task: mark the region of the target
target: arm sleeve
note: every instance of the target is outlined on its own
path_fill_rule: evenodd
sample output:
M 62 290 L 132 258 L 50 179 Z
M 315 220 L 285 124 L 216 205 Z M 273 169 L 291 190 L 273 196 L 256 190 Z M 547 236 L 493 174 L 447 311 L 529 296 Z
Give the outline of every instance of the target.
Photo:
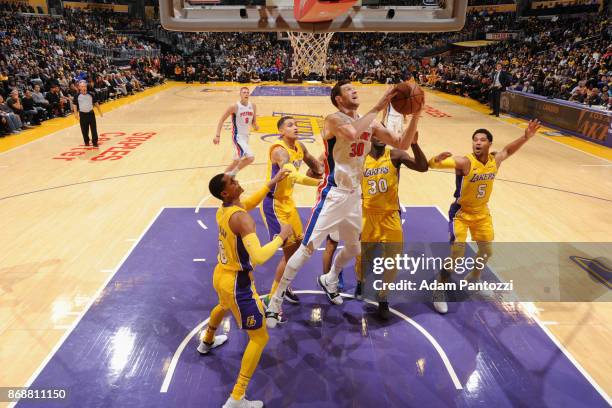
M 264 199 L 269 190 L 267 184 L 258 191 L 252 195 L 241 201 L 242 202 L 246 211 L 249 211 L 253 209 L 258 206 L 260 202 Z
M 283 167 L 283 169 L 287 169 L 291 172 L 289 176 L 294 179 L 297 184 L 312 186 L 318 186 L 320 180 L 313 178 L 300 174 L 292 163 L 286 163 Z
M 435 162 L 435 158 L 431 158 L 428 163 L 430 168 L 439 169 L 455 169 L 456 167 L 456 162 L 454 158 L 450 157 L 445 159 L 440 162 Z
M 251 233 L 242 238 L 250 258 L 254 265 L 261 265 L 271 258 L 282 245 L 283 241 L 281 237 L 277 236 L 267 244 L 262 247 L 256 234 L 255 233 Z

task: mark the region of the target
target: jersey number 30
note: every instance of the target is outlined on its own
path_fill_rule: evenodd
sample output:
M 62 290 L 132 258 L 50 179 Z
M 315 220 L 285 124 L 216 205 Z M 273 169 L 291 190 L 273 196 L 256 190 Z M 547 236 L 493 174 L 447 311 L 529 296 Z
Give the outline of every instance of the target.
M 363 155 L 365 147 L 363 142 L 358 142 L 360 143 L 352 143 L 351 146 L 351 151 L 349 155 L 351 157 L 359 157 Z
M 376 180 L 368 180 L 368 184 L 370 188 L 369 187 L 368 193 L 371 195 L 377 194 L 378 192 L 385 193 L 388 189 L 388 187 L 386 179 L 380 179 L 377 184 Z

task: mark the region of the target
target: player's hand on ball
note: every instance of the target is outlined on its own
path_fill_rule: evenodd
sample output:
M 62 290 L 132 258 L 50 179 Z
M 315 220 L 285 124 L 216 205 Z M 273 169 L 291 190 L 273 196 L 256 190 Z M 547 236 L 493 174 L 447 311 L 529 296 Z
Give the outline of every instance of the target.
M 434 160 L 439 163 L 440 162 L 452 156 L 452 153 L 448 152 L 443 152 L 436 156 Z
M 291 225 L 287 224 L 281 224 L 281 227 L 280 232 L 278 235 L 285 241 L 292 235 L 293 231 Z
M 374 107 L 373 110 L 375 110 L 378 112 L 382 110 L 390 103 L 391 99 L 395 96 L 397 92 L 395 88 L 396 87 L 392 87 L 388 89 L 387 89 L 381 98 Z
M 537 132 L 541 126 L 541 124 L 538 119 L 533 119 L 528 123 L 528 127 L 525 131 L 525 137 L 528 139 L 534 136 Z
M 216 146 L 217 145 L 220 143 L 220 137 L 221 136 L 217 135 L 213 138 L 213 142 Z

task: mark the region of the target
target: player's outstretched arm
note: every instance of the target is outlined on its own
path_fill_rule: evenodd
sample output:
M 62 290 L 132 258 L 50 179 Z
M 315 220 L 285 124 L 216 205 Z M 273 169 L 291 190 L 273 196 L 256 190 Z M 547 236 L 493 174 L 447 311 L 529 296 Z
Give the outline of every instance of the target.
M 214 139 L 213 138 L 213 143 L 215 144 L 219 144 L 220 140 L 220 136 L 223 125 L 227 118 L 236 111 L 236 105 L 232 105 L 226 109 L 219 121 L 217 127 Z
M 300 174 L 296 167 L 290 161 L 289 155 L 285 149 L 279 146 L 272 150 L 271 156 L 273 163 L 277 164 L 280 168 L 288 172 L 287 177 L 291 178 L 298 184 L 308 185 L 312 186 L 316 186 L 320 183 L 318 179 L 313 178 Z
M 279 182 L 288 176 L 290 172 L 282 168 L 268 183 L 255 193 L 245 199 L 241 200 L 243 207 L 247 212 L 257 207 L 265 197 L 268 192 Z
M 521 148 L 522 146 L 536 134 L 539 129 L 541 125 L 538 119 L 532 119 L 528 124 L 527 128 L 522 136 L 507 145 L 499 152 L 493 153 L 495 157 L 496 164 L 498 165 Z
M 354 121 L 352 121 L 344 115 L 334 114 L 328 115 L 325 120 L 325 130 L 326 136 L 331 134 L 335 136 L 344 138 L 353 141 L 357 140 L 370 126 L 380 111 L 384 109 L 396 92 L 394 88 L 390 88 L 385 92 L 381 98 L 367 114 Z
M 251 260 L 254 265 L 261 265 L 271 258 L 291 234 L 292 230 L 290 225 L 282 224 L 280 233 L 271 241 L 262 247 L 258 238 L 255 232 L 255 223 L 252 217 L 248 214 L 244 212 L 237 212 L 230 217 L 229 223 L 231 230 L 237 235 L 241 237 L 247 251 Z
M 398 167 L 402 164 L 411 169 L 420 172 L 426 172 L 429 168 L 427 159 L 425 155 L 418 145 L 417 141 L 418 139 L 418 132 L 414 142 L 411 146 L 414 154 L 414 158 L 410 157 L 407 151 L 399 149 L 393 149 L 391 152 L 391 159 L 394 165 Z
M 464 156 L 454 156 L 449 152 L 443 152 L 436 156 L 431 158 L 428 163 L 430 168 L 435 169 L 453 169 L 462 171 L 465 175 L 470 169 L 470 162 L 468 158 Z

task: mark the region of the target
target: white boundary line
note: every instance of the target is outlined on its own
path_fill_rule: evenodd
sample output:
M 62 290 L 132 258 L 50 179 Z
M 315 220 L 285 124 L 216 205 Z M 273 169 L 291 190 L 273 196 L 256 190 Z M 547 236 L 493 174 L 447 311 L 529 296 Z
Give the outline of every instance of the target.
M 197 220 L 198 224 L 205 230 L 209 229 L 208 228 L 203 222 L 202 220 Z
M 157 213 L 121 260 L 118 265 L 96 292 L 82 312 L 79 317 L 77 317 L 71 325 L 67 326 L 67 330 L 43 361 L 34 373 L 33 373 L 24 386 L 26 387 L 30 387 L 37 377 L 44 369 L 49 362 L 85 315 L 93 304 L 99 297 L 102 292 L 136 247 L 141 240 L 158 218 L 165 208 L 161 207 Z M 8 408 L 13 408 L 20 401 L 18 400 L 9 404 Z
M 588 373 L 576 359 L 572 355 L 559 341 L 550 331 L 537 315 L 533 314 L 528 314 L 538 325 L 541 329 L 568 359 L 575 367 L 595 389 L 604 399 L 612 407 L 612 400 L 603 389 Z M 525 304 L 529 304 L 533 305 L 533 302 L 524 302 Z
M 391 312 L 405 321 L 417 329 L 432 345 L 442 360 L 456 389 L 460 391 L 463 387 L 448 357 L 440 345 L 430 333 L 414 320 L 393 308 L 389 308 Z M 164 380 L 160 389 L 160 393 L 167 393 L 175 370 L 177 366 L 180 356 L 191 339 L 202 329 L 209 319 L 207 319 L 195 327 L 183 340 L 175 352 L 172 358 L 165 375 Z M 300 294 L 326 294 L 322 291 L 316 290 L 296 290 L 295 293 Z M 365 299 L 362 301 L 375 306 L 378 303 Z M 350 294 L 341 293 L 342 297 L 349 298 L 355 298 Z M 260 295 L 262 298 L 268 295 Z
M 200 209 L 201 208 L 203 203 L 212 197 L 212 196 L 213 195 L 209 194 L 205 196 L 204 196 L 197 205 L 195 209 L 195 213 L 198 214 Z M 241 181 L 240 185 L 243 186 L 251 184 L 253 184 L 266 181 L 262 179 L 259 179 L 255 180 L 247 181 L 243 183 Z M 189 208 L 193 208 L 191 207 L 186 207 Z
M 545 325 L 553 325 L 558 324 L 557 322 L 549 321 L 544 322 L 540 320 L 538 316 L 535 314 L 523 312 L 525 316 L 534 320 L 542 330 L 550 339 L 555 345 L 568 359 L 575 367 L 605 400 L 612 406 L 612 400 L 601 387 L 588 373 L 572 355 L 549 330 Z M 486 267 L 501 281 L 503 281 L 490 265 Z M 442 210 L 437 206 L 435 206 L 442 215 L 448 222 L 448 216 L 442 212 Z M 534 302 L 517 302 L 519 303 L 532 306 L 536 308 Z M 523 308 L 523 310 L 528 310 L 528 308 Z

